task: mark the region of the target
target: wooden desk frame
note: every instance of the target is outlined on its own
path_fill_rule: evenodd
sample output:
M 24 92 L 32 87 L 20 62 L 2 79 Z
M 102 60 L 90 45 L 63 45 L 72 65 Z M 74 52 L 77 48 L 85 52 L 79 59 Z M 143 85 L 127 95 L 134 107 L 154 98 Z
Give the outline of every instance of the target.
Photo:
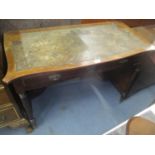
M 104 23 L 87 24 L 70 26 L 66 26 L 54 27 L 25 30 L 23 30 L 16 32 L 8 32 L 4 34 L 4 44 L 8 67 L 7 72 L 4 78 L 3 77 L 3 82 L 6 86 L 7 85 L 11 84 L 14 88 L 16 93 L 18 94 L 23 106 L 24 107 L 27 114 L 27 117 L 33 127 L 35 127 L 34 119 L 32 111 L 32 106 L 30 100 L 28 99 L 26 91 L 35 89 L 35 88 L 39 85 L 33 81 L 37 81 L 36 79 L 40 79 L 38 81 L 43 81 L 38 88 L 44 87 L 49 85 L 49 83 L 53 84 L 54 83 L 65 80 L 83 76 L 82 72 L 83 73 L 87 72 L 91 74 L 92 74 L 97 71 L 97 72 L 102 73 L 107 71 L 110 70 L 121 67 L 124 63 L 124 59 L 128 59 L 127 60 L 127 62 L 133 62 L 132 56 L 138 55 L 146 51 L 146 49 L 142 49 L 142 48 L 117 55 L 118 56 L 113 56 L 106 60 L 102 61 L 99 63 L 90 63 L 89 61 L 79 65 L 69 65 L 50 67 L 51 66 L 45 67 L 39 67 L 26 70 L 18 71 L 15 70 L 15 65 L 12 52 L 10 47 L 13 40 L 14 41 L 18 41 L 20 37 L 20 32 L 25 32 L 23 33 L 38 31 L 45 31 L 59 29 L 64 29 L 76 27 L 85 27 L 89 26 L 113 23 L 117 24 L 119 26 L 124 29 L 127 29 L 132 33 L 139 37 L 143 42 L 149 46 L 150 44 L 147 40 L 128 27 L 128 26 L 120 22 L 102 22 Z M 49 82 L 46 83 L 46 77 L 48 77 Z M 60 73 L 61 74 L 65 77 L 61 79 Z M 131 60 L 129 61 L 128 60 L 129 58 Z M 34 85 L 32 84 L 35 83 Z

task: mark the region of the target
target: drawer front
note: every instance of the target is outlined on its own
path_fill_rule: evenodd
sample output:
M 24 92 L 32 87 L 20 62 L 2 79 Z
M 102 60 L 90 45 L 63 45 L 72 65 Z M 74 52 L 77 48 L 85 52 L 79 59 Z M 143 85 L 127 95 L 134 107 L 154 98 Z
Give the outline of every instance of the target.
M 0 106 L 6 104 L 10 103 L 10 100 L 3 86 L 0 85 Z
M 129 59 L 124 59 L 126 60 L 122 60 L 111 62 L 110 62 L 103 64 L 96 64 L 91 66 L 80 68 L 69 70 L 52 73 L 44 73 L 33 75 L 31 75 L 27 77 L 22 78 L 21 83 L 17 83 L 16 82 L 15 87 L 20 87 L 16 89 L 23 89 L 24 86 L 24 90 L 28 90 L 40 88 L 62 81 L 63 81 L 75 78 L 79 78 L 84 76 L 88 74 L 88 75 L 91 74 L 98 72 L 102 72 L 107 71 L 112 69 L 116 69 L 116 68 L 126 64 L 128 64 Z
M 84 76 L 98 72 L 98 73 L 105 72 L 119 68 L 123 66 L 130 66 L 130 64 L 134 64 L 133 58 L 127 58 L 119 60 L 118 60 L 101 64 L 93 64 L 95 65 L 79 68 L 74 69 L 70 70 L 66 70 L 57 72 L 52 72 L 36 74 L 21 78 L 21 79 L 14 82 L 14 86 L 18 92 L 23 91 L 29 90 L 36 89 L 48 86 L 51 84 L 75 78 L 79 78 Z
M 59 72 L 55 73 L 46 73 L 39 75 L 34 75 L 30 77 L 23 78 L 22 81 L 22 85 L 23 85 L 25 90 L 28 90 L 40 88 L 48 86 L 51 84 L 52 84 L 63 81 L 71 79 L 77 77 L 79 77 L 79 72 L 73 72 L 75 71 L 71 72 L 73 71 L 69 72 L 63 72 L 57 73 Z
M 11 108 L 5 109 L 0 111 L 0 126 L 5 123 L 8 123 L 15 120 L 19 119 L 19 116 L 16 111 L 12 106 Z

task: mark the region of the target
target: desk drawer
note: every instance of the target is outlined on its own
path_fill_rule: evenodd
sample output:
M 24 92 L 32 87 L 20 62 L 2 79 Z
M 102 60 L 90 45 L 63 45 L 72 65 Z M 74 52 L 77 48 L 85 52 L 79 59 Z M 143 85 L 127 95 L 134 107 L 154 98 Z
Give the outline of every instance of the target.
M 19 119 L 19 117 L 16 111 L 13 107 L 11 107 L 6 109 L 0 110 L 0 126 L 4 123 L 6 123 Z
M 75 78 L 79 78 L 85 76 L 102 72 L 118 68 L 119 67 L 123 66 L 129 63 L 129 60 L 127 59 L 123 59 L 125 60 L 122 60 L 111 62 L 106 63 L 102 64 L 96 64 L 91 66 L 80 68 L 73 69 L 71 70 L 67 70 L 56 72 L 41 73 L 39 74 L 30 75 L 21 79 L 21 83 L 18 83 L 18 79 L 15 85 L 15 87 L 19 87 L 16 89 L 20 90 L 21 89 L 28 90 L 40 88 L 48 86 L 51 84 Z
M 55 83 L 67 80 L 77 77 L 79 77 L 80 73 L 79 71 L 67 71 L 69 72 L 51 73 L 45 73 L 31 76 L 23 78 L 22 81 L 22 85 L 23 85 L 25 90 L 29 90 L 39 88 L 45 87 Z
M 10 103 L 10 99 L 9 99 L 7 94 L 3 86 L 1 84 L 0 87 L 0 106 L 6 104 Z

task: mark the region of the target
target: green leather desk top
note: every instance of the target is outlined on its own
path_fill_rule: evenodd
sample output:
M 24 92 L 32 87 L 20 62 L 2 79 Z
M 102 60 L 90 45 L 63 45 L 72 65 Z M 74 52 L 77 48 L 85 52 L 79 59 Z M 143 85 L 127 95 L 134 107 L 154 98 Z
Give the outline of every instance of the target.
M 46 69 L 47 67 L 51 70 L 74 68 L 79 66 L 83 66 L 92 64 L 101 63 L 118 59 L 142 52 L 149 48 L 150 44 L 140 37 L 130 28 L 123 23 L 115 22 L 104 22 L 106 23 L 95 24 L 91 24 L 62 27 L 25 30 L 14 32 L 9 32 L 5 33 L 4 38 L 4 43 L 6 55 L 7 55 L 8 69 L 9 74 L 15 74 L 18 72 L 22 72 L 38 68 L 42 69 Z

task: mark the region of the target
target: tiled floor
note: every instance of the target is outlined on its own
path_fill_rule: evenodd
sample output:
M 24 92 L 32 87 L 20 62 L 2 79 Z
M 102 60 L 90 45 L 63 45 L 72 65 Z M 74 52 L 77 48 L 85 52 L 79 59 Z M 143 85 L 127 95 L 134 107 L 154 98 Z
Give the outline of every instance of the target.
M 152 86 L 141 91 L 137 93 L 133 96 L 124 101 L 120 105 L 120 95 L 118 91 L 113 87 L 111 83 L 107 81 L 104 82 L 100 79 L 95 77 L 93 78 L 78 80 L 74 80 L 67 82 L 62 83 L 52 86 L 47 89 L 39 96 L 32 101 L 33 103 L 34 114 L 37 119 L 37 128 L 30 134 L 45 134 L 49 135 L 58 134 L 101 134 L 107 131 L 115 126 L 131 117 L 133 115 L 139 112 L 147 107 L 152 103 L 155 98 L 155 86 Z M 0 130 L 0 134 L 27 134 L 23 128 L 17 129 L 12 129 L 4 128 Z

